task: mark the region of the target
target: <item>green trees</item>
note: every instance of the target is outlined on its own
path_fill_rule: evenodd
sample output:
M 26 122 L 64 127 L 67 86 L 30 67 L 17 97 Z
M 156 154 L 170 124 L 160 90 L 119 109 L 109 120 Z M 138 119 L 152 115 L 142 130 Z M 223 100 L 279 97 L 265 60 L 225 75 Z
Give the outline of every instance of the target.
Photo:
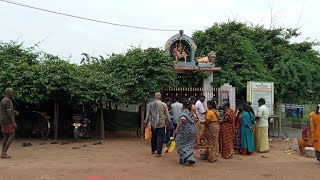
M 113 101 L 132 104 L 142 104 L 153 95 L 152 94 L 165 88 L 173 86 L 176 78 L 173 62 L 164 52 L 156 48 L 151 48 L 144 50 L 140 48 L 133 48 L 123 55 L 115 55 L 105 58 L 101 56 L 98 58 L 83 53 L 84 57 L 80 65 L 72 64 L 71 63 L 51 54 L 35 52 L 33 48 L 24 48 L 22 44 L 10 43 L 0 43 L 0 88 L 2 92 L 7 87 L 13 87 L 16 93 L 16 98 L 23 103 L 37 104 L 43 101 L 54 101 L 54 120 L 55 138 L 59 137 L 57 133 L 59 112 L 59 104 L 66 100 L 73 102 L 73 106 L 91 104 L 96 104 L 100 106 L 101 112 L 101 137 L 104 138 L 103 111 L 103 104 L 107 101 Z
M 140 48 L 132 48 L 124 54 L 114 54 L 108 57 L 92 57 L 87 54 L 83 54 L 82 64 L 75 65 L 56 56 L 42 52 L 38 52 L 33 48 L 26 48 L 20 43 L 0 43 L 0 92 L 7 87 L 13 87 L 19 102 L 35 104 L 49 100 L 54 102 L 55 129 L 58 128 L 59 103 L 63 99 L 72 102 L 74 106 L 79 105 L 97 104 L 101 106 L 107 101 L 113 101 L 132 104 L 144 104 L 154 93 L 163 89 L 175 86 L 196 86 L 194 79 L 205 77 L 205 73 L 197 71 L 189 72 L 184 76 L 176 76 L 173 60 L 160 49 L 156 48 L 149 48 L 144 50 Z M 205 55 L 214 49 L 217 53 L 217 65 L 223 69 L 215 74 L 213 84 L 217 87 L 224 83 L 230 83 L 236 86 L 239 93 L 245 93 L 246 82 L 250 80 L 261 81 L 275 81 L 275 92 L 276 100 L 288 103 L 302 103 L 310 101 L 320 102 L 320 54 L 311 47 L 319 44 L 311 42 L 292 43 L 292 39 L 300 35 L 296 29 L 267 29 L 261 26 L 252 26 L 237 22 L 227 22 L 214 25 L 203 31 L 197 31 L 193 34 L 193 38 L 198 47 L 197 56 Z
M 285 28 L 267 29 L 262 26 L 251 26 L 243 23 L 230 21 L 226 23 L 215 24 L 211 27 L 203 31 L 197 31 L 193 34 L 193 38 L 198 47 L 197 51 L 198 55 L 204 55 L 214 49 L 217 53 L 217 66 L 223 67 L 221 71 L 216 73 L 214 79 L 214 85 L 218 86 L 224 83 L 230 83 L 236 86 L 239 92 L 245 92 L 246 82 L 251 80 L 258 81 L 271 81 L 275 82 L 275 92 L 276 100 L 291 103 L 291 102 L 300 103 L 320 100 L 319 94 L 320 90 L 319 85 L 319 76 L 320 62 L 319 53 L 311 48 L 318 43 L 311 42 L 291 43 L 292 39 L 300 35 L 296 29 Z
M 74 90 L 72 95 L 76 102 L 83 104 L 98 104 L 100 108 L 100 125 L 101 129 L 100 131 L 101 139 L 105 138 L 104 137 L 104 125 L 103 104 L 107 101 L 115 101 L 124 95 L 125 91 L 121 83 L 120 79 L 117 78 L 110 73 L 108 69 L 107 62 L 103 57 L 98 58 L 89 56 L 88 54 L 83 54 L 84 56 L 80 66 L 77 69 L 75 76 L 77 80 L 73 84 Z
M 157 48 L 151 48 L 144 50 L 140 48 L 133 48 L 124 55 L 112 55 L 108 61 L 107 64 L 110 75 L 111 74 L 115 77 L 120 80 L 122 85 L 126 91 L 126 96 L 121 97 L 120 101 L 129 103 L 130 104 L 143 104 L 150 98 L 152 94 L 165 88 L 171 87 L 175 85 L 176 75 L 174 71 L 174 66 L 173 62 L 170 57 L 164 54 L 164 52 Z
M 45 60 L 40 62 L 34 66 L 34 81 L 37 86 L 37 94 L 42 101 L 51 100 L 54 102 L 54 138 L 57 139 L 58 137 L 58 125 L 59 109 L 59 105 L 63 99 L 70 99 L 71 94 L 73 94 L 73 89 L 72 84 L 75 80 L 74 71 L 75 73 L 77 65 L 71 64 L 67 61 L 61 60 L 58 56 L 54 56 L 49 54 L 45 54 L 44 57 Z
M 14 43 L 13 41 L 9 43 L 0 43 L 0 85 L 2 93 L 6 87 L 11 87 L 15 89 L 15 96 L 21 101 L 27 103 L 37 103 L 41 98 L 37 92 L 39 90 L 35 82 L 35 70 L 34 65 L 38 64 L 39 53 L 33 52 L 33 48 L 23 48 L 21 44 Z
M 320 70 L 320 59 L 316 52 L 312 50 L 309 50 L 305 52 L 300 52 L 293 50 L 282 57 L 272 70 L 276 80 L 275 86 L 277 86 L 277 95 L 280 100 L 281 98 L 283 102 L 311 102 L 315 103 L 319 102 L 320 98 Z
M 165 55 L 163 51 L 157 48 L 151 48 L 144 50 L 140 48 L 133 48 L 124 55 L 112 55 L 107 62 L 109 73 L 121 81 L 121 85 L 125 90 L 125 96 L 123 96 L 118 100 L 131 104 L 137 104 L 141 105 L 141 114 L 144 114 L 144 105 L 147 100 L 156 92 L 163 90 L 165 88 L 173 87 L 175 85 L 176 75 L 174 68 L 174 64 L 172 60 L 169 56 Z M 141 123 L 141 129 L 143 129 L 143 121 Z M 144 119 L 141 116 L 141 122 Z

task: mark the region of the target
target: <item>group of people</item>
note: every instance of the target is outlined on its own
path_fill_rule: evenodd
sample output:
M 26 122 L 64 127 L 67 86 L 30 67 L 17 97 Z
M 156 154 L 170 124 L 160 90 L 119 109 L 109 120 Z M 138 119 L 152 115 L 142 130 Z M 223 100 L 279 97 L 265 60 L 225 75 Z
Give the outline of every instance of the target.
M 153 101 L 147 105 L 147 114 L 145 120 L 145 126 L 150 123 L 152 132 L 151 143 L 151 150 L 152 154 L 157 154 L 157 157 L 161 157 L 164 142 L 169 141 L 171 136 L 175 137 L 177 151 L 180 156 L 180 164 L 195 164 L 194 148 L 204 146 L 208 157 L 208 161 L 212 163 L 218 160 L 219 153 L 225 159 L 231 159 L 235 152 L 245 155 L 250 155 L 255 152 L 265 153 L 269 150 L 268 127 L 269 111 L 265 104 L 263 97 L 258 100 L 259 106 L 257 113 L 254 112 L 249 102 L 245 102 L 242 106 L 238 108 L 237 113 L 230 107 L 230 103 L 226 100 L 219 108 L 215 100 L 209 100 L 205 107 L 205 96 L 200 96 L 198 100 L 194 97 L 190 97 L 189 100 L 180 101 L 179 97 L 176 97 L 171 100 L 162 101 L 161 93 L 157 92 Z M 13 89 L 7 88 L 5 91 L 5 96 L 0 103 L 0 124 L 3 135 L 2 149 L 1 158 L 6 159 L 10 158 L 7 152 L 14 139 L 16 126 L 15 118 L 19 113 L 14 110 L 12 101 L 13 95 Z M 303 131 L 303 137 L 297 141 L 302 155 L 305 147 L 314 147 L 317 159 L 320 163 L 320 103 L 314 112 L 310 113 L 310 128 Z
M 317 160 L 320 162 L 320 104 L 318 104 L 315 111 L 310 113 L 309 117 L 310 121 L 309 120 L 308 128 L 303 129 L 301 138 L 298 138 L 298 142 L 300 153 L 300 155 L 305 155 L 306 151 L 305 150 L 306 147 L 313 147 L 315 151 Z
M 168 141 L 171 135 L 175 138 L 177 151 L 180 156 L 180 164 L 195 164 L 194 148 L 204 148 L 208 157 L 210 163 L 217 161 L 220 153 L 223 159 L 231 159 L 234 153 L 238 152 L 244 155 L 250 155 L 255 152 L 265 153 L 269 150 L 268 126 L 269 110 L 265 105 L 266 101 L 262 98 L 258 100 L 259 108 L 255 115 L 250 103 L 246 102 L 242 107 L 238 108 L 238 114 L 231 107 L 228 101 L 223 102 L 219 108 L 216 100 L 208 100 L 205 106 L 205 96 L 200 96 L 197 100 L 195 97 L 191 97 L 187 100 L 180 101 L 179 97 L 167 99 L 163 103 L 160 92 L 155 94 L 155 100 L 148 104 L 147 109 L 147 114 L 145 120 L 145 127 L 150 122 L 152 131 L 151 144 L 151 150 L 152 154 L 157 154 L 157 157 L 161 157 L 163 144 Z

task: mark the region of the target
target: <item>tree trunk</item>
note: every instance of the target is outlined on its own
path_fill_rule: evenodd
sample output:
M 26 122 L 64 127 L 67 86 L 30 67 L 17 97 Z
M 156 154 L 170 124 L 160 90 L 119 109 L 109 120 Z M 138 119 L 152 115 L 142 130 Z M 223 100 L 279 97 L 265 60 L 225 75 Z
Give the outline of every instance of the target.
M 141 137 L 142 141 L 144 138 L 144 130 L 145 132 L 144 123 L 145 109 L 145 105 L 146 104 L 142 105 L 140 109 L 141 109 L 141 118 L 140 116 L 141 120 L 141 128 L 140 126 L 141 130 L 140 129 Z
M 59 110 L 59 106 L 58 102 L 56 98 L 54 98 L 54 139 L 57 140 L 58 138 L 58 122 Z
M 101 125 L 100 129 L 101 127 L 100 132 L 100 136 L 101 140 L 104 140 L 105 136 L 104 121 L 104 120 L 103 105 L 101 101 L 100 106 L 100 125 Z

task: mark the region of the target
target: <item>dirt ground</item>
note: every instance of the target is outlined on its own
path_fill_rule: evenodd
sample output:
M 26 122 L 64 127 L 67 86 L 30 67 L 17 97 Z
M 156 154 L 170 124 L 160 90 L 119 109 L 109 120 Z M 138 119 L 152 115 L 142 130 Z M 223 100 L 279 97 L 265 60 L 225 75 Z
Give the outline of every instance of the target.
M 185 180 L 190 179 L 230 179 L 244 180 L 257 179 L 261 180 L 266 179 L 270 180 L 279 179 L 284 180 L 319 179 L 320 173 L 320 164 L 315 159 L 298 156 L 298 153 L 290 155 L 283 151 L 288 148 L 288 142 L 276 141 L 271 141 L 271 152 L 266 154 L 255 154 L 252 156 L 245 156 L 236 155 L 232 160 L 227 160 L 219 159 L 217 163 L 210 164 L 205 161 L 198 159 L 196 165 L 191 167 L 178 164 L 178 156 L 176 152 L 168 154 L 164 154 L 160 159 L 150 153 L 149 144 L 137 139 L 120 138 L 116 139 L 106 139 L 103 145 L 92 145 L 93 141 L 84 141 L 65 145 L 53 144 L 38 145 L 42 141 L 36 140 L 17 140 L 9 151 L 13 158 L 8 160 L 0 159 L 0 180 L 83 180 L 87 179 L 96 180 L 111 180 L 158 179 L 166 180 L 175 179 L 173 180 L 181 179 Z M 30 142 L 34 145 L 30 147 L 22 147 L 18 144 L 22 142 Z M 71 147 L 81 147 L 81 149 L 74 149 Z M 86 143 L 87 147 L 82 146 Z

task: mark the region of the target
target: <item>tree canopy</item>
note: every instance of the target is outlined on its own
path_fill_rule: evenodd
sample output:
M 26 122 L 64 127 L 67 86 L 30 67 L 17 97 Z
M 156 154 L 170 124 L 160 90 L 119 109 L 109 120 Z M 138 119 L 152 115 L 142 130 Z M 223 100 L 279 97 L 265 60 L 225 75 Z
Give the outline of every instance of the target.
M 133 104 L 137 103 L 139 104 L 143 103 L 152 96 L 152 94 L 165 88 L 174 86 L 176 76 L 173 61 L 163 51 L 157 48 L 150 48 L 144 50 L 140 48 L 132 48 L 125 54 L 116 54 L 106 57 L 92 57 L 87 54 L 83 54 L 83 58 L 81 64 L 77 65 L 53 55 L 42 52 L 36 52 L 34 48 L 24 48 L 22 44 L 12 42 L 10 43 L 0 43 L 0 61 L 2 64 L 0 67 L 0 86 L 2 91 L 7 87 L 12 87 L 15 91 L 17 99 L 25 103 L 32 103 L 36 104 L 42 101 L 58 99 L 71 100 L 74 104 L 99 103 L 109 101 L 114 101 Z
M 165 88 L 173 87 L 175 85 L 176 75 L 174 69 L 174 64 L 170 57 L 166 55 L 163 51 L 157 48 L 151 48 L 144 50 L 137 48 L 133 48 L 124 55 L 112 55 L 107 63 L 109 73 L 116 77 L 120 80 L 122 85 L 126 91 L 126 95 L 122 97 L 122 101 L 124 101 L 133 104 L 141 104 L 145 102 L 150 98 L 153 93 L 163 90 Z
M 59 104 L 67 102 L 71 102 L 73 106 L 82 106 L 86 105 L 99 104 L 100 108 L 101 126 L 101 138 L 104 139 L 104 133 L 103 104 L 109 101 L 113 101 L 131 104 L 144 104 L 155 92 L 174 85 L 175 79 L 174 65 L 172 60 L 162 50 L 155 48 L 144 49 L 138 48 L 132 48 L 125 54 L 114 54 L 109 57 L 92 57 L 87 54 L 83 54 L 83 58 L 81 64 L 77 65 L 64 60 L 57 56 L 42 52 L 36 52 L 34 48 L 24 48 L 22 44 L 12 42 L 10 43 L 0 43 L 0 90 L 3 92 L 5 88 L 12 87 L 15 92 L 17 100 L 23 103 L 30 104 L 39 104 L 44 101 L 51 101 L 54 105 L 53 109 L 54 115 L 54 138 L 58 139 L 59 109 Z
M 4 43 L 0 44 L 0 86 L 2 91 L 7 87 L 11 87 L 15 89 L 16 98 L 23 102 L 30 103 L 35 103 L 39 101 L 39 96 L 37 96 L 37 91 L 39 90 L 35 82 L 35 69 L 34 65 L 38 64 L 39 53 L 33 52 L 34 48 L 25 48 L 20 44 L 12 42 L 9 43 Z
M 115 54 L 105 57 L 92 57 L 87 54 L 83 54 L 82 63 L 77 65 L 54 55 L 38 51 L 33 47 L 25 47 L 21 44 L 14 42 L 4 43 L 0 41 L 0 90 L 3 91 L 7 86 L 15 89 L 16 97 L 20 102 L 36 104 L 44 100 L 50 100 L 56 98 L 68 99 L 75 104 L 98 103 L 108 101 L 114 101 L 132 104 L 142 104 L 155 92 L 172 86 L 199 86 L 195 80 L 205 77 L 205 73 L 198 71 L 189 72 L 183 76 L 177 75 L 174 71 L 174 64 L 171 58 L 165 54 L 163 50 L 156 48 L 143 49 L 134 47 L 123 54 Z M 313 41 L 293 42 L 293 38 L 300 37 L 299 29 L 281 28 L 268 29 L 261 26 L 257 26 L 232 21 L 224 23 L 218 23 L 202 31 L 195 31 L 192 37 L 198 48 L 196 56 L 206 55 L 213 50 L 217 52 L 217 65 L 223 69 L 215 74 L 213 85 L 217 87 L 225 83 L 230 83 L 238 89 L 238 93 L 245 94 L 246 82 L 251 80 L 258 81 L 273 81 L 275 85 L 275 92 L 276 100 L 288 103 L 316 102 L 320 100 L 320 55 L 313 47 L 320 44 Z
M 117 100 L 124 95 L 125 91 L 121 85 L 121 81 L 110 73 L 108 71 L 106 61 L 103 57 L 98 58 L 89 56 L 88 54 L 83 54 L 84 56 L 80 66 L 78 67 L 76 72 L 74 75 L 76 79 L 73 84 L 74 89 L 73 91 L 73 95 L 77 102 L 79 102 L 83 104 L 88 103 L 99 103 L 107 101 L 112 101 Z
M 267 29 L 262 26 L 256 26 L 238 22 L 231 21 L 224 23 L 217 23 L 203 31 L 196 31 L 193 35 L 193 39 L 198 46 L 197 55 L 205 55 L 213 50 L 217 52 L 217 65 L 223 69 L 215 74 L 213 85 L 219 86 L 225 83 L 230 83 L 238 89 L 238 93 L 245 92 L 246 82 L 251 80 L 258 81 L 273 81 L 275 84 L 275 92 L 276 100 L 288 103 L 302 103 L 320 100 L 319 92 L 320 64 L 319 52 L 312 48 L 319 43 L 306 41 L 293 43 L 292 39 L 300 36 L 298 29 L 282 28 Z

